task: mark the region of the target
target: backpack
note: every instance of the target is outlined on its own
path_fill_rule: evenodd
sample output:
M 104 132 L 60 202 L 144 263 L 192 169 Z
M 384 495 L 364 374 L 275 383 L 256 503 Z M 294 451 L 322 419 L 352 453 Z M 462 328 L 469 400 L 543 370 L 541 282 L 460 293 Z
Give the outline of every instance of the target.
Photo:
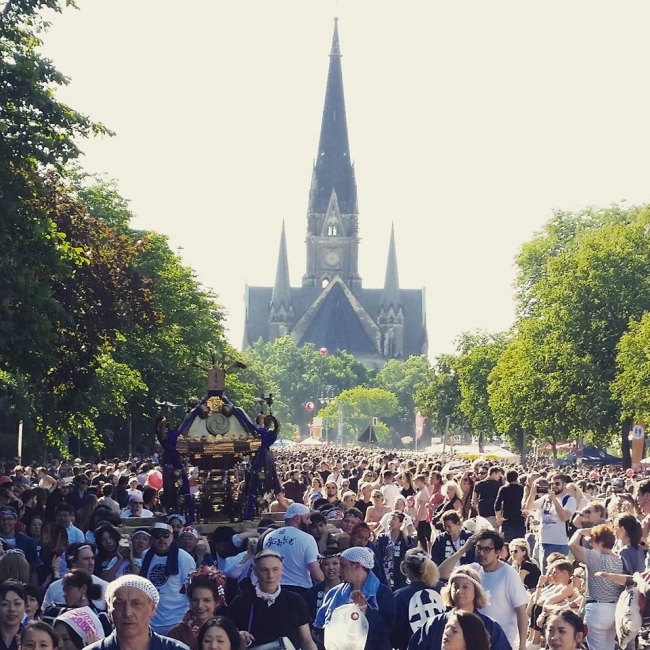
M 650 570 L 641 574 L 636 572 L 633 577 L 634 584 L 625 588 L 617 602 L 615 612 L 615 630 L 620 647 L 624 648 L 629 643 L 635 639 L 643 625 L 648 625 L 650 621 Z
M 572 522 L 572 517 L 570 517 L 565 523 L 566 534 L 568 539 L 570 539 L 576 529 Z M 564 508 L 567 502 L 571 495 L 565 494 L 562 499 L 562 507 Z

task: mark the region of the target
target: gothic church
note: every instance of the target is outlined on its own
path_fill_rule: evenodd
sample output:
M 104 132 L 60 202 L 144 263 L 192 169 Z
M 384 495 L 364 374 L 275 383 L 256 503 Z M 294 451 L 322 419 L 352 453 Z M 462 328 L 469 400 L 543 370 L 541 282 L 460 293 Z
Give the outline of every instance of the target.
M 370 366 L 379 368 L 389 359 L 405 360 L 409 355 L 427 354 L 425 289 L 400 289 L 394 229 L 391 230 L 384 289 L 364 289 L 358 269 L 358 222 L 359 214 L 354 166 L 350 158 L 337 21 L 335 20 L 318 154 L 313 170 L 307 215 L 306 268 L 301 287 L 291 287 L 284 224 L 282 230 L 274 287 L 246 287 L 244 349 L 259 339 L 270 342 L 289 334 L 298 344 L 313 343 L 317 349 L 324 347 L 331 351 L 344 350 Z

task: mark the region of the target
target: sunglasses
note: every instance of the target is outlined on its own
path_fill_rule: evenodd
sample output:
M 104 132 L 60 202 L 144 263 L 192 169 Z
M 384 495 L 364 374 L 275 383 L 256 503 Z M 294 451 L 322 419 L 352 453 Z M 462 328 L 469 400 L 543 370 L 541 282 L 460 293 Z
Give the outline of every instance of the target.
M 151 534 L 152 538 L 157 539 L 163 538 L 167 538 L 171 536 L 171 532 L 152 532 Z

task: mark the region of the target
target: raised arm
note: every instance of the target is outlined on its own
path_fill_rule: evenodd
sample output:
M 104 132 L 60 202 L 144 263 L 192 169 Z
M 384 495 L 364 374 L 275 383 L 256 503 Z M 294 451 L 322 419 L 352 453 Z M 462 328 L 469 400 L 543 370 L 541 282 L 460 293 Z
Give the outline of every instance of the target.
M 569 542 L 569 548 L 575 559 L 579 562 L 583 561 L 585 557 L 585 550 L 581 543 L 582 537 L 591 533 L 591 529 L 584 529 L 579 529 L 574 533 Z
M 442 562 L 439 566 L 440 578 L 445 581 L 448 580 L 456 564 L 475 544 L 476 536 L 472 534 L 460 548 L 460 549 Z

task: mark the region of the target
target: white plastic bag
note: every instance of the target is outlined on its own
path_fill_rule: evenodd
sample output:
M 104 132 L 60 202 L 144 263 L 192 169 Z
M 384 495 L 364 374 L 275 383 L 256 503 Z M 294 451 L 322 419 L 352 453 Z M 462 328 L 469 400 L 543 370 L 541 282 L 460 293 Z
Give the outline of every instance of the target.
M 357 604 L 346 604 L 335 609 L 328 623 L 324 629 L 324 644 L 326 650 L 362 650 L 365 646 L 369 628 L 368 621 Z

